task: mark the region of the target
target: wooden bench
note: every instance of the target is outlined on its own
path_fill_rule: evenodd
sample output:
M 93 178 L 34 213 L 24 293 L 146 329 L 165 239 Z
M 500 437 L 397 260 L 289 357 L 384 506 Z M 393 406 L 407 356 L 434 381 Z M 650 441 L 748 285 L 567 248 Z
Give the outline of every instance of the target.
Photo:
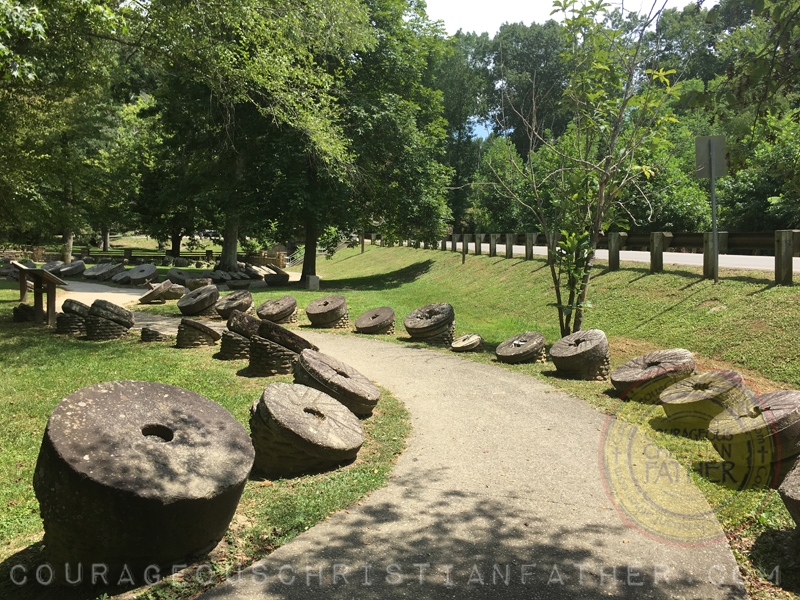
M 32 269 L 15 261 L 11 261 L 12 265 L 19 270 L 20 302 L 26 303 L 28 298 L 27 282 L 29 277 L 34 281 L 34 321 L 37 325 L 44 321 L 43 294 L 47 294 L 47 325 L 56 326 L 56 310 L 55 305 L 57 284 L 64 286 L 68 284 L 54 275 L 40 268 Z

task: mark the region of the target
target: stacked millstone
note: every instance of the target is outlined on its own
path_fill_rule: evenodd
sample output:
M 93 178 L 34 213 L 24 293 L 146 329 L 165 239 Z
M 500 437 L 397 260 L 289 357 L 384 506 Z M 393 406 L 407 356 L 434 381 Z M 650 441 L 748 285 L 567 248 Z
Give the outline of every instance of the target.
M 303 350 L 294 364 L 294 376 L 295 382 L 317 389 L 336 399 L 349 409 L 355 415 L 361 417 L 370 417 L 380 397 L 380 391 L 374 383 L 350 366 L 332 357 L 315 350 Z
M 190 291 L 194 291 L 200 288 L 212 285 L 214 284 L 210 278 L 195 278 L 193 279 L 185 279 L 185 287 Z
M 455 352 L 460 352 L 483 351 L 483 338 L 478 334 L 466 334 L 453 340 L 450 349 Z
M 345 297 L 341 295 L 330 295 L 314 300 L 304 309 L 313 327 L 333 329 L 349 329 L 350 326 L 348 309 Z
M 272 272 L 265 273 L 263 277 L 268 286 L 284 286 L 289 284 L 290 278 L 289 274 L 275 265 L 266 265 L 264 266 Z
M 395 313 L 391 307 L 379 307 L 365 312 L 356 319 L 355 326 L 356 331 L 360 333 L 381 335 L 385 334 L 389 335 L 395 333 Z
M 214 306 L 216 313 L 222 318 L 227 320 L 235 310 L 246 313 L 254 314 L 254 304 L 252 294 L 247 290 L 241 290 L 229 294 L 219 299 Z
M 275 383 L 266 388 L 260 398 L 253 403 L 250 412 L 250 426 L 252 443 L 255 450 L 254 472 L 270 477 L 291 477 L 304 473 L 331 469 L 354 460 L 365 439 L 364 429 L 358 418 L 338 401 L 321 391 L 297 384 Z
M 233 516 L 254 461 L 254 451 L 246 429 L 222 406 L 194 392 L 160 383 L 133 381 L 114 381 L 80 389 L 61 401 L 51 414 L 43 438 L 32 482 L 43 518 L 46 560 L 60 568 L 54 570 L 63 576 L 66 563 L 73 578 L 90 564 L 101 564 L 112 581 L 121 581 L 120 574 L 144 573 L 154 563 L 169 573 L 171 565 L 182 564 L 213 549 L 224 535 Z
M 755 406 L 756 396 L 746 386 L 742 375 L 733 370 L 720 370 L 694 374 L 673 384 L 661 392 L 660 399 L 669 425 L 681 430 L 689 430 L 697 428 L 706 429 L 713 418 L 729 409 L 737 410 L 742 406 Z
M 317 347 L 293 332 L 269 321 L 261 321 L 257 335 L 251 335 L 250 343 L 249 371 L 256 375 L 268 376 L 278 374 L 287 374 L 292 373 L 294 363 L 301 351 L 308 349 L 318 350 Z
M 187 316 L 204 315 L 210 315 L 217 316 L 217 312 L 214 308 L 215 303 L 219 300 L 220 295 L 218 290 L 215 285 L 207 285 L 196 289 L 185 295 L 177 302 L 177 306 L 181 313 Z
M 143 327 L 141 331 L 141 342 L 167 342 L 171 341 L 171 337 L 153 328 L 147 327 Z
M 630 360 L 614 370 L 610 375 L 611 382 L 622 400 L 631 400 L 643 403 L 652 404 L 660 402 L 660 396 L 662 391 L 676 383 L 694 374 L 695 368 L 695 361 L 692 353 L 687 350 L 678 348 L 653 352 Z
M 135 286 L 142 285 L 146 283 L 158 283 L 159 278 L 156 266 L 152 264 L 142 264 L 131 269 L 128 273 L 130 277 L 130 284 Z
M 598 329 L 588 329 L 579 331 L 564 337 L 553 344 L 550 351 L 550 356 L 558 374 L 571 379 L 594 380 L 602 381 L 608 378 L 610 367 L 610 361 L 609 344 L 604 332 Z
M 125 336 L 134 324 L 134 316 L 132 312 L 105 300 L 96 299 L 89 309 L 88 315 L 85 319 L 88 340 L 97 341 L 115 339 Z
M 42 265 L 41 269 L 50 273 L 56 276 L 60 276 L 60 271 L 66 264 L 62 261 L 58 260 L 48 262 Z
M 74 261 L 64 266 L 60 270 L 59 277 L 63 278 L 66 277 L 76 277 L 81 275 L 85 272 L 86 268 L 86 263 L 82 260 L 77 260 L 79 261 Z
M 221 339 L 220 350 L 216 358 L 223 360 L 249 359 L 250 351 L 250 340 L 253 335 L 257 335 L 261 320 L 256 317 L 234 309 L 228 320 L 227 324 L 228 330 L 223 332 Z
M 419 308 L 411 312 L 404 320 L 404 326 L 409 335 L 416 341 L 421 341 L 432 344 L 451 346 L 454 339 L 455 325 L 455 316 L 453 307 L 447 303 L 434 303 Z
M 83 271 L 83 276 L 88 279 L 94 279 L 98 281 L 104 281 L 109 280 L 119 273 L 125 270 L 123 263 L 101 263 Z
M 542 363 L 546 362 L 545 337 L 539 332 L 525 332 L 514 336 L 504 341 L 497 347 L 495 351 L 498 361 L 511 364 L 526 363 L 531 362 Z
M 266 301 L 257 308 L 256 313 L 259 318 L 263 320 L 267 320 L 279 324 L 286 324 L 297 323 L 298 319 L 297 303 L 295 298 L 289 295 L 285 295 L 280 298 Z
M 147 304 L 158 301 L 164 301 L 164 293 L 172 287 L 172 283 L 170 279 L 166 279 L 165 281 L 155 286 L 140 297 L 138 302 L 141 304 Z
M 130 275 L 130 270 L 123 270 L 116 274 L 111 278 L 112 283 L 120 284 L 121 285 L 125 285 L 130 284 L 131 280 Z
M 219 332 L 200 321 L 184 318 L 179 324 L 176 342 L 176 348 L 190 348 L 204 346 L 214 346 L 221 337 Z
M 58 314 L 56 320 L 56 333 L 77 336 L 86 336 L 87 332 L 85 319 L 89 314 L 90 307 L 74 299 L 68 299 L 63 302 L 62 309 L 63 312 Z

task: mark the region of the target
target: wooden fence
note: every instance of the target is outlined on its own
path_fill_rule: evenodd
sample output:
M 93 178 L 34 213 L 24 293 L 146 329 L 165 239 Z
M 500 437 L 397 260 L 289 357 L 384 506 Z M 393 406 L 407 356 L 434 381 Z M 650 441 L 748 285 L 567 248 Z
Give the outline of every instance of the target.
M 620 251 L 624 249 L 636 249 L 650 252 L 650 272 L 662 272 L 664 263 L 663 253 L 671 248 L 700 249 L 703 254 L 703 277 L 714 279 L 713 249 L 713 233 L 681 233 L 659 232 L 636 234 L 613 232 L 603 237 L 598 247 L 609 249 L 609 269 L 613 271 L 620 269 Z M 775 262 L 775 283 L 781 285 L 792 285 L 793 275 L 793 256 L 800 256 L 800 230 L 781 230 L 773 232 L 718 232 L 719 254 L 726 254 L 731 250 L 774 250 Z M 479 256 L 482 252 L 482 244 L 489 242 L 489 256 L 497 256 L 497 245 L 505 245 L 505 258 L 513 258 L 513 245 L 525 246 L 524 259 L 532 260 L 534 246 L 552 247 L 561 237 L 548 241 L 543 233 L 505 234 L 453 234 L 444 237 L 436 246 L 441 250 L 448 250 L 458 252 L 466 253 L 470 243 L 474 245 L 473 253 Z M 372 233 L 365 236 L 373 244 L 385 244 L 380 233 Z M 423 243 L 409 238 L 408 247 L 428 247 Z

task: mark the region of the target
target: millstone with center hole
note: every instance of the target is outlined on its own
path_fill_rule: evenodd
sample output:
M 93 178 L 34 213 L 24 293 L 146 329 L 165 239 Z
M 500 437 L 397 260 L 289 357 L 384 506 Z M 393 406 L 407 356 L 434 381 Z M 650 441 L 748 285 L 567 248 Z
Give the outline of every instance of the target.
M 305 309 L 307 315 L 312 324 L 317 327 L 326 327 L 338 321 L 346 315 L 348 311 L 345 297 L 341 295 L 329 295 L 312 301 Z
M 294 374 L 296 382 L 321 390 L 340 402 L 358 416 L 370 416 L 380 396 L 380 391 L 376 385 L 363 375 L 350 366 L 330 356 L 314 350 L 303 350 L 294 364 Z
M 287 348 L 295 353 L 299 353 L 306 349 L 319 350 L 316 346 L 304 338 L 285 328 L 270 321 L 262 320 L 258 332 L 259 336 Z
M 133 268 L 129 271 L 130 279 L 132 285 L 140 285 L 148 281 L 154 283 L 158 282 L 157 266 L 151 264 L 143 264 Z
M 588 380 L 606 380 L 609 370 L 609 345 L 604 332 L 598 329 L 588 329 L 579 331 L 564 337 L 553 344 L 550 351 L 550 356 L 559 374 L 565 377 Z
M 66 312 L 62 313 L 59 313 L 56 318 L 56 330 L 58 334 L 81 336 L 87 335 L 85 318 L 77 314 Z
M 176 340 L 176 347 L 181 348 L 188 348 L 202 346 L 214 346 L 221 336 L 221 334 L 201 321 L 183 318 L 180 323 Z
M 196 278 L 194 279 L 187 279 L 185 282 L 185 287 L 190 291 L 194 291 L 198 289 L 206 286 L 213 285 L 212 279 L 208 278 Z
M 174 268 L 169 269 L 166 275 L 167 278 L 179 285 L 186 285 L 186 281 L 193 278 L 193 274 L 190 273 L 182 269 L 173 267 Z
M 215 304 L 215 308 L 220 317 L 224 319 L 228 319 L 235 309 L 245 313 L 253 307 L 253 299 L 251 293 L 247 290 L 241 290 L 229 294 L 223 297 Z
M 395 322 L 395 315 L 394 310 L 390 307 L 379 307 L 365 312 L 356 319 L 355 327 L 358 332 L 368 334 L 385 334 L 394 330 Z
M 746 388 L 743 378 L 737 371 L 721 370 L 696 374 L 675 383 L 663 391 L 660 396 L 663 408 L 669 422 L 677 424 L 684 428 L 697 427 L 705 428 L 713 418 L 728 408 L 740 405 L 753 405 L 756 396 Z
M 447 303 L 434 303 L 419 308 L 411 312 L 404 320 L 404 326 L 411 337 L 419 337 L 424 338 L 436 336 L 447 330 L 454 321 L 455 317 L 453 306 Z
M 185 295 L 177 302 L 177 306 L 182 314 L 190 316 L 197 315 L 210 308 L 219 300 L 219 292 L 215 285 L 209 285 L 196 289 Z
M 276 322 L 282 321 L 293 314 L 297 312 L 297 303 L 295 298 L 289 295 L 285 295 L 280 298 L 266 301 L 257 308 L 256 313 L 260 319 Z
M 451 344 L 451 350 L 455 352 L 467 352 L 479 350 L 482 350 L 483 346 L 483 338 L 478 334 L 467 334 L 453 340 Z
M 501 362 L 514 364 L 528 362 L 546 362 L 545 349 L 545 339 L 542 333 L 536 332 L 525 332 L 511 337 L 500 344 L 495 351 L 497 359 Z
M 81 562 L 85 573 L 92 563 L 107 565 L 111 574 L 118 574 L 126 564 L 139 582 L 147 565 L 156 564 L 166 567 L 212 550 L 223 536 L 234 513 L 255 457 L 246 429 L 225 408 L 194 392 L 158 383 L 131 381 L 101 383 L 77 391 L 60 402 L 49 418 L 32 481 L 44 524 L 45 558 L 63 574 L 63 564 L 70 563 L 73 579 Z
M 172 282 L 167 278 L 165 281 L 157 285 L 139 298 L 139 304 L 146 304 L 158 301 L 163 301 L 163 294 L 172 287 Z
M 297 384 L 276 383 L 267 387 L 260 398 L 253 403 L 250 413 L 250 426 L 255 455 L 254 471 L 272 477 L 291 476 L 310 471 L 326 470 L 354 460 L 365 438 L 363 427 L 359 419 L 340 403 L 321 391 Z
M 71 313 L 85 318 L 89 313 L 90 307 L 76 300 L 72 299 L 66 299 L 62 305 L 62 311 L 65 313 Z
M 678 348 L 653 352 L 633 359 L 620 366 L 610 374 L 610 380 L 622 399 L 656 404 L 662 391 L 673 384 L 690 376 L 694 373 L 695 365 L 693 354 L 687 350 Z

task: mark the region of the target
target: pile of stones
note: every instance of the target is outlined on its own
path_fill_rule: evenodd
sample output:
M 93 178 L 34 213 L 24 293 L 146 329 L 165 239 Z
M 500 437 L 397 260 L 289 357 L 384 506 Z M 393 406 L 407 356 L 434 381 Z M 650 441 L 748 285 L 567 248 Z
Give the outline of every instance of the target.
M 286 295 L 280 298 L 264 302 L 256 309 L 256 313 L 259 318 L 263 320 L 268 320 L 278 324 L 290 324 L 298 322 L 297 300 L 292 296 Z
M 249 371 L 256 375 L 266 376 L 278 374 L 288 374 L 293 372 L 293 365 L 297 358 L 299 353 L 307 349 L 318 350 L 318 348 L 300 336 L 287 329 L 270 321 L 261 320 L 256 334 L 251 336 L 250 341 Z
M 545 340 L 544 335 L 538 332 L 525 332 L 511 337 L 504 341 L 496 348 L 495 353 L 498 361 L 511 364 L 527 363 L 532 362 L 542 363 L 546 362 Z
M 66 299 L 62 305 L 62 312 L 56 315 L 56 330 L 58 334 L 63 334 L 75 336 L 86 336 L 87 332 L 85 319 L 89 316 L 90 307 L 74 299 Z
M 367 334 L 393 334 L 395 331 L 395 314 L 392 308 L 388 307 L 381 307 L 369 310 L 359 316 L 355 323 L 355 328 L 357 332 Z
M 115 339 L 125 336 L 134 324 L 134 316 L 132 312 L 105 300 L 97 299 L 92 304 L 85 319 L 86 330 L 88 339 L 96 341 Z
M 455 324 L 455 316 L 453 307 L 446 303 L 434 303 L 419 308 L 411 312 L 404 320 L 405 329 L 414 341 L 421 341 L 432 344 L 451 346 L 454 340 Z
M 141 342 L 171 342 L 171 336 L 169 336 L 156 329 L 148 327 L 143 327 L 141 330 Z
M 313 327 L 335 329 L 349 329 L 350 324 L 347 303 L 345 297 L 341 295 L 329 295 L 317 299 L 311 302 L 305 309 L 306 314 Z
M 191 348 L 203 346 L 215 346 L 217 342 L 222 336 L 219 332 L 200 321 L 192 319 L 183 318 L 179 324 L 176 342 L 176 348 Z

